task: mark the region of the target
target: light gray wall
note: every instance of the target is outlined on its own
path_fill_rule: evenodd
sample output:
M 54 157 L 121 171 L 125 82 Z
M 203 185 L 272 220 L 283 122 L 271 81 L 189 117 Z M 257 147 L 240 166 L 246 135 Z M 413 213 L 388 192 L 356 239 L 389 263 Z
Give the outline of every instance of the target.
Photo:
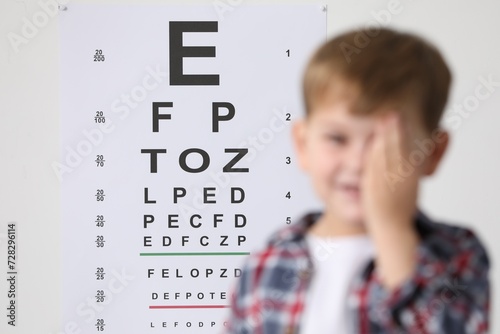
M 10 33 L 21 35 L 23 26 L 44 11 L 41 4 L 52 0 L 33 1 L 5 0 L 0 2 L 0 137 L 0 257 L 2 272 L 5 272 L 6 223 L 13 221 L 18 223 L 19 302 L 18 327 L 14 329 L 6 325 L 5 308 L 7 286 L 4 278 L 0 280 L 0 299 L 1 311 L 0 333 L 60 333 L 59 300 L 61 296 L 60 265 L 60 200 L 59 183 L 51 168 L 51 163 L 58 160 L 59 148 L 58 71 L 58 29 L 56 16 L 50 19 L 15 49 L 8 39 Z M 384 10 L 393 9 L 389 25 L 419 33 L 439 46 L 451 66 L 454 76 L 454 82 L 447 111 L 442 122 L 451 133 L 451 146 L 436 174 L 422 183 L 420 205 L 431 217 L 472 227 L 486 246 L 492 261 L 491 279 L 493 290 L 492 313 L 493 333 L 500 332 L 500 325 L 493 320 L 500 318 L 500 309 L 497 305 L 500 295 L 495 284 L 500 277 L 496 262 L 500 255 L 500 206 L 498 202 L 500 186 L 500 149 L 500 87 L 495 87 L 488 98 L 475 99 L 476 87 L 481 84 L 480 77 L 500 82 L 500 22 L 498 18 L 500 2 L 491 0 L 470 1 L 466 0 L 402 0 L 397 2 L 386 0 L 352 0 L 348 1 L 324 1 L 328 6 L 328 32 L 329 36 L 354 26 L 365 26 Z M 182 2 L 215 4 L 221 2 L 237 8 L 238 3 L 253 3 L 257 1 L 219 0 Z M 465 113 L 460 115 L 454 106 L 466 104 Z M 138 1 L 134 3 L 170 3 L 167 1 Z M 108 3 L 129 3 L 133 2 L 108 1 Z M 79 1 L 89 3 L 100 1 Z

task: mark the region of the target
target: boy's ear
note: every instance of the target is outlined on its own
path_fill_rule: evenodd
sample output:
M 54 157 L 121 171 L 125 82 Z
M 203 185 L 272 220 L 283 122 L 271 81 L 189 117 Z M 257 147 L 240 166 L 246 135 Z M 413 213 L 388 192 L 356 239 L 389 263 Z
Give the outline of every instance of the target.
M 435 148 L 432 152 L 428 158 L 428 162 L 426 166 L 424 171 L 424 175 L 431 175 L 435 172 L 445 153 L 449 143 L 449 134 L 445 129 L 439 128 L 439 136 L 435 136 L 440 140 L 434 140 Z
M 306 146 L 306 122 L 303 118 L 294 122 L 292 126 L 292 136 L 296 155 L 298 159 L 299 165 L 302 170 L 307 170 Z

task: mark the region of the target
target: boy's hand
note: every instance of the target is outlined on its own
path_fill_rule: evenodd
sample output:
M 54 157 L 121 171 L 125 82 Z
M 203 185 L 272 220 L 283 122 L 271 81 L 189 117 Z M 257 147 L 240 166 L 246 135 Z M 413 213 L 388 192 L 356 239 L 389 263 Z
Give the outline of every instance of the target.
M 378 273 L 387 287 L 392 288 L 412 274 L 415 265 L 413 253 L 418 243 L 418 235 L 413 225 L 413 216 L 416 211 L 419 175 L 417 168 L 410 172 L 403 170 L 401 164 L 401 157 L 408 161 L 411 147 L 410 143 L 411 133 L 406 133 L 399 115 L 391 112 L 388 117 L 377 120 L 374 139 L 368 151 L 364 168 L 361 189 L 361 199 L 363 207 L 366 227 L 375 244 L 377 254 L 376 259 L 376 265 Z
M 362 201 L 366 220 L 369 228 L 383 227 L 388 228 L 398 225 L 411 223 L 412 217 L 416 209 L 419 176 L 416 169 L 409 173 L 401 164 L 401 157 L 407 161 L 410 153 L 410 134 L 406 133 L 399 115 L 395 111 L 387 116 L 377 120 L 374 138 L 367 156 L 362 182 Z

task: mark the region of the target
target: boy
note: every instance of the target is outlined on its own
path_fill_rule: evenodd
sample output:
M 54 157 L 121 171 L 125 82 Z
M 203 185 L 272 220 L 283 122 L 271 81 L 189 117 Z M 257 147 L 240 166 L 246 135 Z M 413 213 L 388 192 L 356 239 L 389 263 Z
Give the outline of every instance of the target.
M 273 233 L 264 249 L 249 256 L 244 263 L 241 275 L 231 294 L 231 308 L 226 333 L 299 334 L 390 333 L 486 333 L 488 329 L 489 303 L 489 259 L 482 244 L 470 229 L 434 221 L 417 208 L 418 186 L 420 178 L 434 173 L 447 147 L 448 135 L 439 123 L 448 96 L 451 74 L 440 53 L 430 44 L 416 36 L 387 29 L 347 32 L 327 42 L 317 50 L 306 67 L 303 83 L 306 118 L 294 124 L 293 135 L 298 159 L 302 168 L 309 174 L 314 188 L 324 205 L 323 212 L 305 214 L 300 220 Z M 359 47 L 360 35 L 370 42 Z

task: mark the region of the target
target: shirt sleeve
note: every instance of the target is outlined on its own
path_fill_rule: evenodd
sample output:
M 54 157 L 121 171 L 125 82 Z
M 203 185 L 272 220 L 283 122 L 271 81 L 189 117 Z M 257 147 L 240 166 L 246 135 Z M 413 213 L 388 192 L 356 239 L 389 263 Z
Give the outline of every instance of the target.
M 249 258 L 247 258 L 243 266 L 241 274 L 232 284 L 229 291 L 229 307 L 224 320 L 224 325 L 220 334 L 242 334 L 251 333 L 246 315 L 247 313 L 244 305 L 245 296 L 249 294 L 249 290 L 248 281 L 251 273 L 248 267 Z
M 226 314 L 222 330 L 219 334 L 227 334 L 236 333 L 236 327 L 238 327 L 240 322 L 242 321 L 241 312 L 238 311 L 236 290 L 233 285 L 229 293 L 229 312 Z
M 488 276 L 490 264 L 486 251 L 472 231 L 462 228 L 460 234 L 449 240 L 442 240 L 438 238 L 420 243 L 416 250 L 417 266 L 412 276 L 390 291 L 383 286 L 377 271 L 356 291 L 356 295 L 360 312 L 360 333 L 373 333 L 446 334 L 487 333 L 489 325 L 490 287 Z

